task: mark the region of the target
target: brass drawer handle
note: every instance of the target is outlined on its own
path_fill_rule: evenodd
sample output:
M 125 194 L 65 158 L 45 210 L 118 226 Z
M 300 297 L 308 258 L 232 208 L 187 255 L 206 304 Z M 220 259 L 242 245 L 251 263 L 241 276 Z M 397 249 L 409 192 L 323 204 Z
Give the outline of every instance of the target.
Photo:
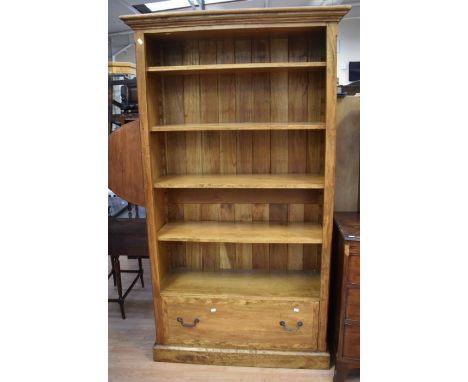
M 177 317 L 176 319 L 183 327 L 192 328 L 196 326 L 200 321 L 198 318 L 196 318 L 193 320 L 193 324 L 184 323 L 183 318 L 181 317 Z
M 290 332 L 297 331 L 303 326 L 303 322 L 302 321 L 298 321 L 295 328 L 291 328 L 287 327 L 285 321 L 280 321 L 279 324 L 285 331 Z

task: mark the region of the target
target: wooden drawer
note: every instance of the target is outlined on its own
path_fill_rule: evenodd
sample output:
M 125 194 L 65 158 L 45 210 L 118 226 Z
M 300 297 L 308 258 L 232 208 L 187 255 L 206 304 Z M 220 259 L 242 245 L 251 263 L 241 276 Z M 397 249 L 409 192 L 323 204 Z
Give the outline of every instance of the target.
M 344 325 L 343 352 L 343 357 L 355 359 L 359 359 L 360 355 L 360 325 Z
M 162 298 L 165 321 L 165 344 L 177 344 L 182 345 L 224 347 L 228 348 L 317 350 L 318 316 L 319 302 L 260 300 L 238 298 L 234 299 L 224 298 L 220 299 L 198 298 L 168 296 Z M 199 319 L 194 327 L 184 327 L 180 321 L 179 316 L 185 324 L 193 325 L 195 319 Z M 285 326 L 280 326 L 280 321 L 284 321 Z M 296 327 L 298 322 L 302 322 L 302 326 Z
M 345 319 L 350 320 L 359 321 L 360 317 L 360 288 L 347 288 L 346 296 Z
M 360 243 L 358 242 L 353 242 L 347 241 L 347 242 L 349 245 L 349 252 L 351 255 L 355 255 L 359 256 L 360 254 Z
M 350 255 L 348 261 L 348 283 L 354 285 L 359 285 L 360 283 L 360 256 L 352 255 Z

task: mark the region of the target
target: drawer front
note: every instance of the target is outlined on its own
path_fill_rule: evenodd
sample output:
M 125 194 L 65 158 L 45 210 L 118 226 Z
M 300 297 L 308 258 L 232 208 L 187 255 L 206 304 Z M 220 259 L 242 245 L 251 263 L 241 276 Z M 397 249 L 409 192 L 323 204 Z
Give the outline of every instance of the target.
M 360 243 L 358 242 L 349 242 L 348 240 L 347 244 L 349 244 L 349 253 L 352 255 L 360 255 Z
M 348 261 L 348 283 L 354 285 L 359 285 L 360 283 L 360 256 L 352 255 L 350 255 Z
M 343 352 L 343 357 L 355 359 L 359 359 L 360 355 L 360 325 L 344 325 Z
M 346 293 L 345 319 L 350 320 L 359 321 L 360 317 L 360 288 L 347 288 Z
M 196 346 L 207 346 L 231 348 L 239 348 L 316 350 L 317 346 L 318 320 L 319 302 L 230 299 L 219 299 L 176 297 L 163 297 L 163 304 L 165 323 L 165 343 Z

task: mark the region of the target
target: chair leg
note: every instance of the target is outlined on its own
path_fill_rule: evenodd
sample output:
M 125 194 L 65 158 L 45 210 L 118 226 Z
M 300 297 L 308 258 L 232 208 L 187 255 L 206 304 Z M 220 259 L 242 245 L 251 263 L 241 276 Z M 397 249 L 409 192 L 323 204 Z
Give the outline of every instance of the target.
M 122 285 L 120 268 L 120 264 L 119 257 L 115 255 L 114 260 L 114 268 L 116 276 L 117 287 L 118 293 L 118 301 L 120 308 L 122 319 L 126 319 L 124 308 L 124 300 L 122 292 Z
M 113 280 L 113 284 L 115 288 L 116 285 L 116 275 L 114 265 L 113 257 L 111 257 L 111 272 Z
M 142 266 L 142 260 L 139 256 L 138 260 L 139 268 L 139 274 L 141 282 L 142 288 L 144 288 L 143 273 L 144 272 Z

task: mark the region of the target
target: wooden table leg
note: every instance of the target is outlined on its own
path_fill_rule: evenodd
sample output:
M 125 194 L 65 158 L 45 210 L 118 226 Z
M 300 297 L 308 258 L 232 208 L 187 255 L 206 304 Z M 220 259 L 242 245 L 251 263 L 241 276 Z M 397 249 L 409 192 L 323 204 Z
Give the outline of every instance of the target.
M 114 268 L 115 272 L 117 285 L 118 295 L 118 301 L 122 317 L 124 319 L 126 318 L 124 308 L 124 300 L 122 290 L 122 283 L 121 278 L 120 265 L 119 256 L 112 256 L 114 264 Z

